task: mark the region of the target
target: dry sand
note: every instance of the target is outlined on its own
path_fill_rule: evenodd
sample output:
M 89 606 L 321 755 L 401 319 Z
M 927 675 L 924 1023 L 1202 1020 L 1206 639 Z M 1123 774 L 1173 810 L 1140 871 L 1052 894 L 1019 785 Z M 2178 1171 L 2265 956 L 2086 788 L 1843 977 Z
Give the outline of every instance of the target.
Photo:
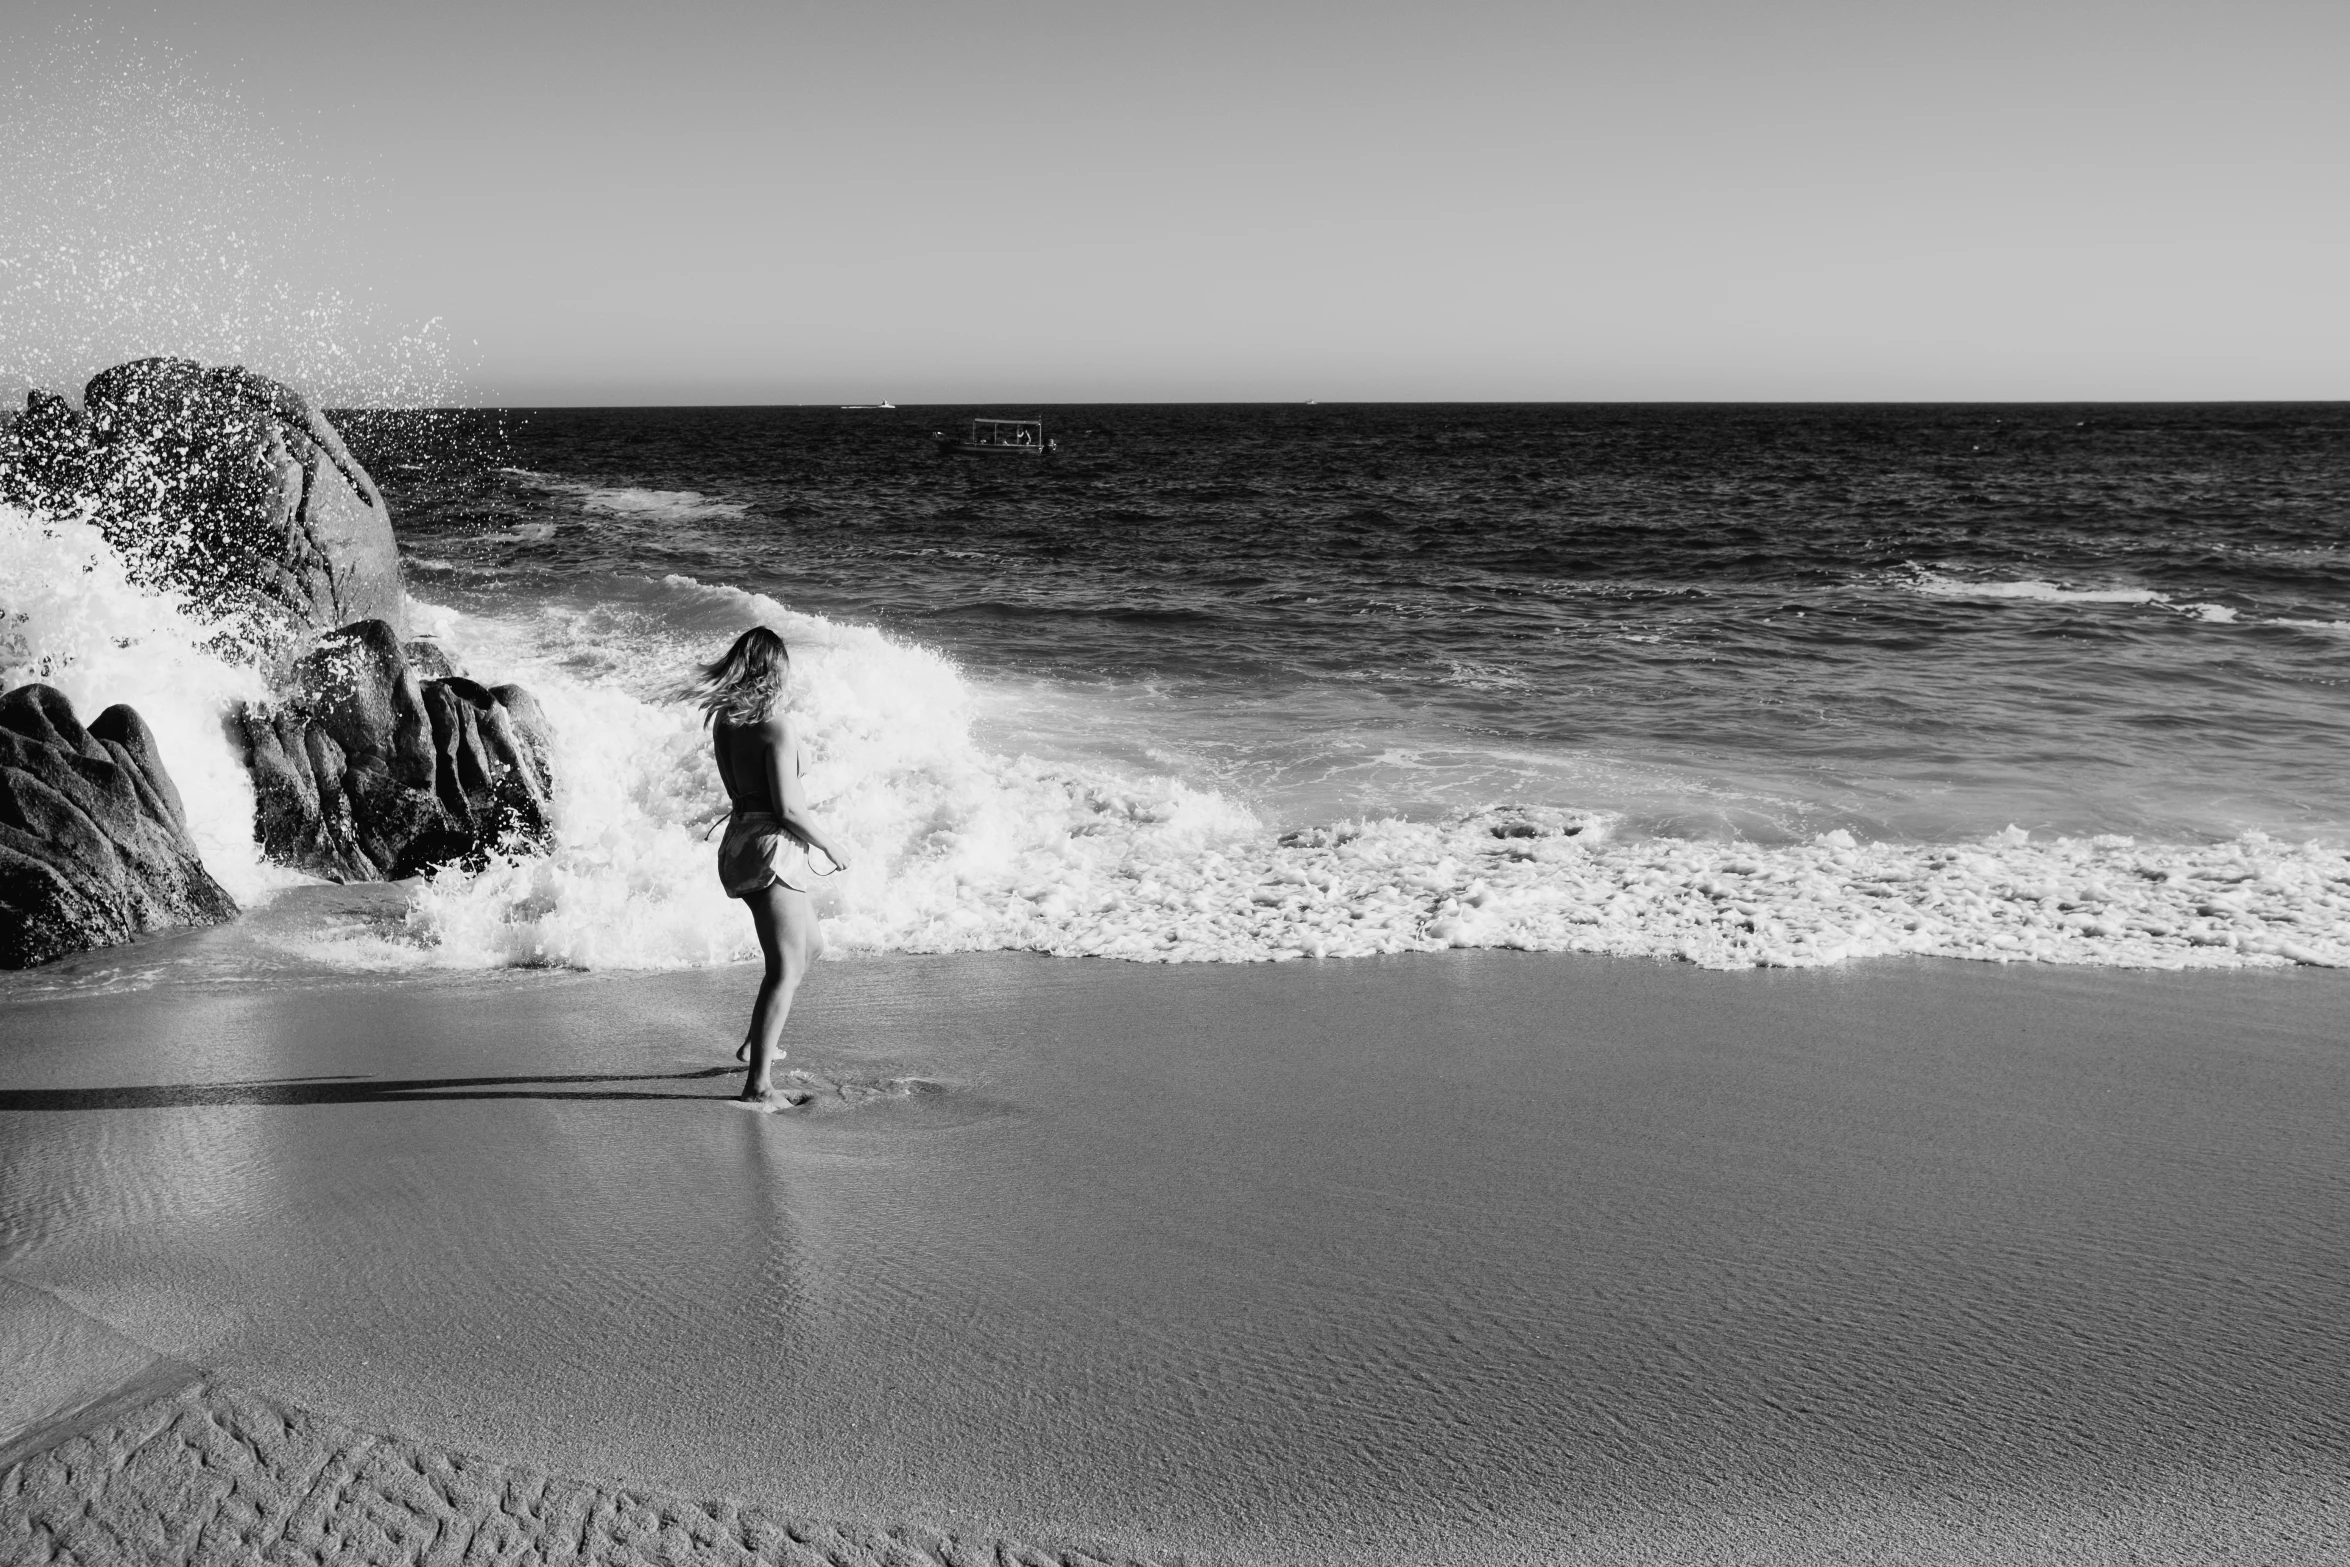
M 2350 975 L 2170 975 L 1890 962 L 1831 972 L 1722 974 L 1642 963 L 1487 953 L 1275 967 L 1145 967 L 998 956 L 847 961 L 819 969 L 794 1023 L 810 1109 L 767 1119 L 719 1103 L 749 981 L 742 972 L 199 985 L 0 1001 L 0 1352 L 29 1368 L 1 1401 L 0 1560 L 647 1560 L 1424 1562 L 2325 1561 L 2350 1554 Z

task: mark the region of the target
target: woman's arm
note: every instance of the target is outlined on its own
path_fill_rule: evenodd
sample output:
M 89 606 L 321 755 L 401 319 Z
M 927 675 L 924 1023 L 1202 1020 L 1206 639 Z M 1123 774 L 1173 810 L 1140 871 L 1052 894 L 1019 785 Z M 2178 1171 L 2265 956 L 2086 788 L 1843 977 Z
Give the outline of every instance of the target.
M 771 792 L 784 828 L 803 843 L 825 852 L 842 870 L 848 868 L 848 857 L 828 838 L 809 813 L 799 766 L 798 737 L 788 717 L 776 714 L 761 726 Z

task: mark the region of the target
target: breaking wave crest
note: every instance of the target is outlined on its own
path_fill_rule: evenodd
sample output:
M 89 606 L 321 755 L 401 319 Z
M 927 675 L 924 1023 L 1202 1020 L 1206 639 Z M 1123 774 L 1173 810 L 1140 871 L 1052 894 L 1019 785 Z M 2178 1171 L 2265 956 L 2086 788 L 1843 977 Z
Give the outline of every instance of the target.
M 990 694 L 935 650 L 732 588 L 670 575 L 629 601 L 553 602 L 486 616 L 417 603 L 416 618 L 479 677 L 524 682 L 540 699 L 553 726 L 556 840 L 551 851 L 428 876 L 386 917 L 275 927 L 267 938 L 338 966 L 665 968 L 753 957 L 751 922 L 717 887 L 709 832 L 725 803 L 695 711 L 670 696 L 691 663 L 752 619 L 777 626 L 794 650 L 790 702 L 807 736 L 812 801 L 854 857 L 817 895 L 836 952 L 1004 950 L 1164 961 L 1253 961 L 1490 946 L 1672 958 L 1716 968 L 1816 965 L 1887 954 L 2166 967 L 2350 963 L 2350 861 L 2338 847 L 2248 835 L 2216 844 L 2150 844 L 2112 836 L 2036 841 L 2017 829 L 1969 844 L 1859 843 L 1840 830 L 1798 845 L 1630 836 L 1610 814 L 1501 804 L 1438 822 L 1368 819 L 1281 832 L 1230 795 L 1131 767 L 1005 754 L 977 737 Z M 140 586 L 91 525 L 0 510 L 0 683 L 49 680 L 86 714 L 129 701 L 156 729 L 208 868 L 246 903 L 303 878 L 261 861 L 251 839 L 253 792 L 222 722 L 231 704 L 263 695 L 263 681 L 173 594 Z
M 450 646 L 539 692 L 557 729 L 559 842 L 553 853 L 430 878 L 402 931 L 384 941 L 437 964 L 668 967 L 751 957 L 750 921 L 717 888 L 705 833 L 724 801 L 692 710 L 662 698 L 661 685 L 723 631 L 755 618 L 781 628 L 795 651 L 791 701 L 807 732 L 814 807 L 856 849 L 852 868 L 821 888 L 817 901 L 835 951 L 1013 950 L 1164 961 L 1258 961 L 1489 946 L 1676 958 L 1711 967 L 1806 966 L 1891 954 L 2168 967 L 2350 962 L 2350 858 L 2323 844 L 2285 844 L 2255 834 L 2213 845 L 2141 845 L 2124 837 L 2033 839 L 2017 829 L 1968 845 L 1861 844 L 1839 831 L 1796 846 L 1622 836 L 1610 815 L 1501 805 L 1437 823 L 1366 819 L 1280 834 L 1239 801 L 1171 777 L 995 753 L 973 737 L 983 695 L 943 655 L 872 630 L 793 612 L 768 598 L 673 575 L 661 582 L 662 612 L 623 621 L 608 607 L 540 611 L 519 622 L 427 611 Z
M 1131 854 L 1173 861 L 1257 831 L 1254 816 L 1223 798 L 1168 779 L 1130 779 L 996 755 L 974 741 L 975 692 L 945 657 L 872 630 L 789 611 L 769 598 L 671 576 L 661 586 L 670 614 L 618 624 L 608 608 L 544 608 L 522 621 L 490 620 L 419 605 L 419 613 L 462 658 L 530 685 L 555 727 L 557 844 L 549 855 L 507 858 L 476 874 L 447 870 L 428 879 L 400 936 L 442 963 L 673 967 L 754 956 L 749 920 L 717 887 L 709 831 L 726 806 L 697 712 L 665 696 L 705 643 L 753 618 L 778 627 L 793 649 L 790 703 L 806 733 L 812 805 L 857 851 L 851 866 L 818 895 L 835 947 L 908 951 L 1003 946 L 992 887 L 1005 879 L 1027 883 L 1054 866 L 1079 875 L 1099 838 Z

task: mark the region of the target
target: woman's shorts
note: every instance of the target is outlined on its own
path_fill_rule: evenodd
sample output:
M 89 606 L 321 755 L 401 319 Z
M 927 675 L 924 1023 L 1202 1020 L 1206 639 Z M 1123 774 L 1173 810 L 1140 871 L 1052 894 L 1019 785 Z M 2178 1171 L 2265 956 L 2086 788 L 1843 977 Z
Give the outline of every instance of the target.
M 817 883 L 805 846 L 785 831 L 779 818 L 767 812 L 739 811 L 731 815 L 718 849 L 718 872 L 724 891 L 731 897 L 741 898 L 771 885 L 779 885 L 807 893 Z

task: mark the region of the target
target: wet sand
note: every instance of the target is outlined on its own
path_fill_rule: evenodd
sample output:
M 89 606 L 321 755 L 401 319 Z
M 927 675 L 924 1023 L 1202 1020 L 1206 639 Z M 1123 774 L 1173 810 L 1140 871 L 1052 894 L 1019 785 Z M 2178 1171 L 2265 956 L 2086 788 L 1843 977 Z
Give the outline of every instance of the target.
M 722 1104 L 749 983 L 744 971 L 283 982 L 0 1000 L 0 1345 L 41 1372 L 0 1408 L 0 1556 L 67 1517 L 187 1556 L 168 1520 L 198 1513 L 253 1552 L 414 1560 L 459 1538 L 647 1560 L 694 1538 L 716 1559 L 1178 1559 L 1242 1562 L 2304 1561 L 2350 1552 L 2350 976 L 2316 972 L 2176 975 L 1891 961 L 1832 971 L 1727 974 L 1629 961 L 1463 953 L 1325 964 L 1148 967 L 993 955 L 826 964 L 794 1020 L 808 1109 L 764 1118 Z

